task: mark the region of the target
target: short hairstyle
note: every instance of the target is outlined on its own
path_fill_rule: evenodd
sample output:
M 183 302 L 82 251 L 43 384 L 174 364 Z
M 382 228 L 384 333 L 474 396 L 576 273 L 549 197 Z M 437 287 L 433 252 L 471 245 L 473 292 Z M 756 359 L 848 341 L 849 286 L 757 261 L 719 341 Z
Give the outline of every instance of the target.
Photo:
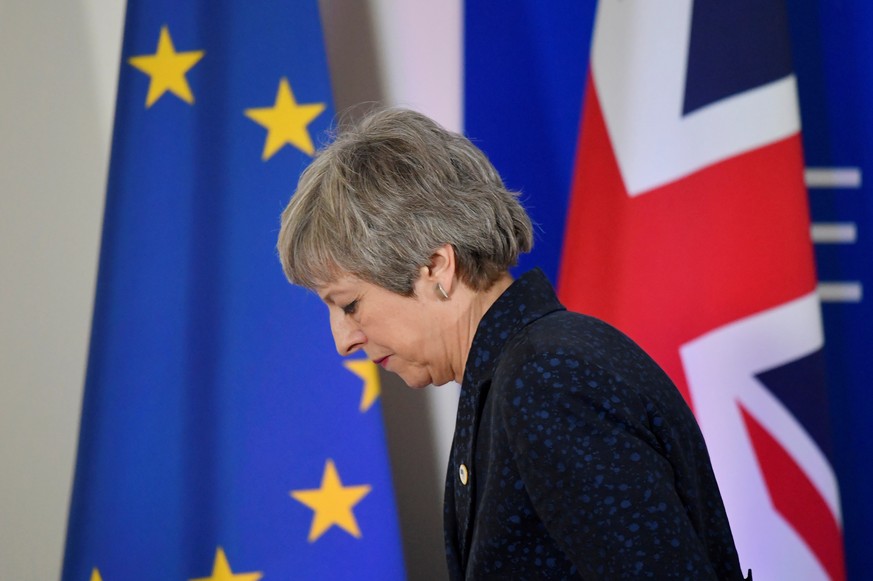
M 422 114 L 406 109 L 383 109 L 370 113 L 353 126 L 340 131 L 335 140 L 319 152 L 300 177 L 297 188 L 282 216 L 277 248 L 285 274 L 291 283 L 312 289 L 328 283 L 344 272 L 402 295 L 411 296 L 422 266 L 429 266 L 433 252 L 446 243 L 454 248 L 459 279 L 475 291 L 487 290 L 505 271 L 516 264 L 519 254 L 530 250 L 534 239 L 531 222 L 516 193 L 509 191 L 484 153 L 463 136 L 446 130 Z

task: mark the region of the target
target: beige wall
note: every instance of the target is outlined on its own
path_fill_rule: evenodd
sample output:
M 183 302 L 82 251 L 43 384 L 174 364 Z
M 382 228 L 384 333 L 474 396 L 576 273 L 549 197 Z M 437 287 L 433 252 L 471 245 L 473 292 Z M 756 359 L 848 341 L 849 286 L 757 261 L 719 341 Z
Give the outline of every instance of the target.
M 99 242 L 124 7 L 122 0 L 0 0 L 0 278 L 0 580 L 40 581 L 59 578 L 77 434 Z M 461 0 L 430 2 L 426 0 L 321 0 L 337 108 L 363 101 L 378 101 L 415 107 L 455 129 L 461 125 Z M 410 578 L 440 578 L 443 570 L 440 526 L 442 483 L 457 398 L 456 386 L 419 394 L 388 381 L 384 403 Z

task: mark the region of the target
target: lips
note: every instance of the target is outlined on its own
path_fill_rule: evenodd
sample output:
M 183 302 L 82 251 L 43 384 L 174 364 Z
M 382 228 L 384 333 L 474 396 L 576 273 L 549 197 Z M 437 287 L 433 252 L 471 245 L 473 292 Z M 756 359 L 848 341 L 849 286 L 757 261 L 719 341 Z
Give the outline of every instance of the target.
M 384 356 L 384 357 L 374 360 L 374 363 L 381 366 L 385 369 L 388 360 L 390 356 Z

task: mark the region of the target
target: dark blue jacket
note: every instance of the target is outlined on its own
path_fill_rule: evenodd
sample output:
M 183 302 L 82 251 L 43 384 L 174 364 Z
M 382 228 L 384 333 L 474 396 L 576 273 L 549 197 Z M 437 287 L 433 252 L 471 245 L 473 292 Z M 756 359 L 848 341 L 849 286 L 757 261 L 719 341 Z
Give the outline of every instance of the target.
M 514 282 L 484 316 L 476 332 L 466 366 L 446 484 L 445 529 L 449 570 L 452 579 L 629 579 L 742 579 L 736 549 L 703 438 L 691 411 L 669 378 L 644 351 L 616 329 L 594 318 L 569 312 L 560 304 L 543 273 L 533 270 Z

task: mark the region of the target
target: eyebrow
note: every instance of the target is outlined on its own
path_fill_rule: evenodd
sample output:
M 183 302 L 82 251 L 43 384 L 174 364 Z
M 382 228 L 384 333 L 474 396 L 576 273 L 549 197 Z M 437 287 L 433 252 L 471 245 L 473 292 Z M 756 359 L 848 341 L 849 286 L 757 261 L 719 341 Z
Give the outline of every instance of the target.
M 319 295 L 323 302 L 329 305 L 334 305 L 338 304 L 333 296 L 338 293 L 341 294 L 345 292 L 344 289 L 336 289 L 334 288 L 325 293 L 323 296 Z
M 316 289 L 316 292 L 323 302 L 330 305 L 334 305 L 337 304 L 334 298 L 334 294 L 337 293 L 342 294 L 351 291 L 347 287 L 345 288 L 340 284 L 340 288 L 329 288 L 336 284 L 337 280 L 323 285 L 322 288 L 326 287 L 331 289 L 322 296 Z

